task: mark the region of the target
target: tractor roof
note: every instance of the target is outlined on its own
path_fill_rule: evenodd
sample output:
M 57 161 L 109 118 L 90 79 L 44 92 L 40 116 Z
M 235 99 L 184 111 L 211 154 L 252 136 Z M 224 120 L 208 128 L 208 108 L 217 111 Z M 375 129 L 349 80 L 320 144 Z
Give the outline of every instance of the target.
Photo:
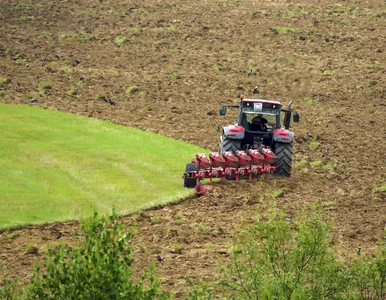
M 263 103 L 272 104 L 279 105 L 281 106 L 282 104 L 280 102 L 271 100 L 257 99 L 247 99 L 245 98 L 241 101 L 246 102 L 256 102 Z

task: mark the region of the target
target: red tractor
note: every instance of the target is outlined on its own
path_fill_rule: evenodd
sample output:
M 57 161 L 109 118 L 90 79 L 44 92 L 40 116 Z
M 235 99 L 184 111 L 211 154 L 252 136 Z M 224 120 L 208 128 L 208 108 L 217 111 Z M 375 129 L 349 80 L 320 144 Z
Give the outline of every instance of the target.
M 289 177 L 291 176 L 292 154 L 292 144 L 294 137 L 294 133 L 289 130 L 292 113 L 294 122 L 299 122 L 299 114 L 291 109 L 292 100 L 289 104 L 287 109 L 282 109 L 282 105 L 280 102 L 260 99 L 246 99 L 242 96 L 238 105 L 228 105 L 220 107 L 220 115 L 225 116 L 228 108 L 239 108 L 237 119 L 234 124 L 223 127 L 220 139 L 219 149 L 218 153 L 214 152 L 211 153 L 209 159 L 203 154 L 197 154 L 195 160 L 186 165 L 186 169 L 183 176 L 184 180 L 184 187 L 191 188 L 196 187 L 197 194 L 204 194 L 207 188 L 199 183 L 205 178 L 209 178 L 211 183 L 212 178 L 223 178 L 233 180 L 238 180 L 243 177 L 252 180 L 270 173 Z M 284 112 L 284 118 L 283 123 L 281 123 L 281 112 Z

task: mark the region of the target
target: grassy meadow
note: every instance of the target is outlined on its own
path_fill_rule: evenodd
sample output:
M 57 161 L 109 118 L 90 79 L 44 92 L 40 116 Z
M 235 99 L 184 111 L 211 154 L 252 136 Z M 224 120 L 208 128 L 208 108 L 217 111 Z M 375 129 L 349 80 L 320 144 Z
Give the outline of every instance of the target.
M 39 223 L 79 219 L 90 216 L 92 212 L 110 213 L 113 206 L 119 214 L 125 214 L 156 205 L 178 200 L 195 192 L 183 188 L 182 174 L 186 165 L 197 152 L 208 152 L 204 149 L 156 134 L 142 131 L 100 120 L 26 106 L 0 104 L 0 229 L 30 223 Z

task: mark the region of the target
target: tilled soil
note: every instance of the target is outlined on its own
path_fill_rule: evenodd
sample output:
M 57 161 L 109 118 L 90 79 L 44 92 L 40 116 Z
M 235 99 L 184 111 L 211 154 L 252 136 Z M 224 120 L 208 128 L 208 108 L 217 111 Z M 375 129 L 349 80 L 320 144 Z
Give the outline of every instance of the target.
M 155 262 L 166 289 L 175 292 L 179 298 L 191 283 L 201 279 L 211 281 L 218 275 L 218 267 L 228 261 L 228 251 L 239 227 L 254 221 L 256 214 L 264 214 L 274 200 L 292 218 L 306 206 L 317 203 L 332 223 L 331 245 L 343 260 L 355 255 L 357 247 L 361 247 L 363 253 L 371 254 L 385 237 L 386 211 L 386 195 L 376 190 L 385 183 L 386 107 L 385 53 L 386 9 L 384 1 L 319 1 L 315 3 L 282 1 L 183 1 L 165 2 L 144 0 L 79 1 L 73 0 L 54 2 L 42 0 L 33 3 L 3 0 L 0 5 L 0 77 L 11 81 L 0 83 L 2 102 L 31 105 L 109 120 L 116 123 L 162 134 L 216 151 L 219 138 L 218 128 L 234 121 L 235 115 L 224 118 L 218 116 L 218 105 L 237 102 L 240 94 L 252 97 L 252 88 L 258 84 L 262 93 L 258 97 L 280 101 L 285 105 L 293 99 L 293 107 L 301 114 L 301 123 L 291 125 L 295 133 L 293 175 L 290 179 L 272 177 L 263 183 L 220 183 L 207 195 L 123 218 L 128 224 L 137 223 L 135 266 L 139 271 Z M 0 259 L 9 273 L 27 282 L 31 277 L 34 265 L 43 261 L 46 249 L 62 242 L 73 243 L 70 232 L 78 226 L 77 222 L 34 225 L 0 233 Z M 310 143 L 317 140 L 320 145 L 311 151 Z M 54 238 L 59 230 L 65 234 L 59 241 Z M 166 259 L 159 264 L 154 257 L 159 254 Z M 273 199 L 273 191 L 282 190 L 280 197 Z M 51 83 L 52 89 L 43 89 L 42 82 Z M 323 162 L 318 167 L 309 164 L 319 160 Z M 295 167 L 301 160 L 308 163 L 302 167 Z M 117 38 L 128 38 L 121 46 Z M 327 148 L 330 155 L 321 158 Z M 133 86 L 138 87 L 132 92 L 126 91 Z

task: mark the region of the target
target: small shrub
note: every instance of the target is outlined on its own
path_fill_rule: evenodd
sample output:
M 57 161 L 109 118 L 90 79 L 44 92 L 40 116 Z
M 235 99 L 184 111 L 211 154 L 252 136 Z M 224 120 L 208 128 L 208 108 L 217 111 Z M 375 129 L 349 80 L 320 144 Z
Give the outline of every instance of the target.
M 125 37 L 116 37 L 114 41 L 115 44 L 119 46 L 120 46 L 126 43 L 128 39 Z
M 67 66 L 62 66 L 60 69 L 60 71 L 64 72 L 62 73 L 67 73 L 69 71 L 69 67 Z
M 346 20 L 342 20 L 340 23 L 340 25 L 346 25 L 350 24 L 350 21 Z
M 272 199 L 275 199 L 279 197 L 283 196 L 284 193 L 283 190 L 279 189 L 277 190 L 273 190 L 271 194 Z
M 101 100 L 105 99 L 105 96 L 101 94 L 97 94 L 95 98 L 97 100 Z
M 386 184 L 383 184 L 383 185 L 375 190 L 375 192 L 377 192 L 381 193 L 386 192 Z
M 7 239 L 12 240 L 15 236 L 15 234 L 11 233 L 10 232 L 7 236 Z
M 375 85 L 375 82 L 371 80 L 367 80 L 365 84 L 366 89 L 367 88 L 370 88 Z
M 356 261 L 352 265 L 350 272 L 351 284 L 350 292 L 353 297 L 349 299 L 386 299 L 386 243 L 382 242 L 377 252 L 374 257 L 369 258 L 362 256 Z
M 129 86 L 131 87 L 127 88 L 126 93 L 126 95 L 129 95 L 134 93 L 138 91 L 138 87 L 136 86 Z
M 53 86 L 52 83 L 48 82 L 42 82 L 39 84 L 39 88 L 42 89 L 52 89 Z
M 4 91 L 0 91 L 0 98 L 4 98 L 6 96 L 6 92 Z
M 0 85 L 4 85 L 9 83 L 12 81 L 8 78 L 0 77 Z
M 147 27 L 135 27 L 133 30 L 136 32 L 142 32 L 147 30 Z
M 303 11 L 301 8 L 297 7 L 295 9 L 294 7 L 291 11 L 296 14 L 307 14 L 307 12 Z
M 180 219 L 176 219 L 174 222 L 175 224 L 180 225 L 184 224 L 186 222 L 184 220 Z
M 182 245 L 178 243 L 171 245 L 170 248 L 170 252 L 175 253 L 181 254 L 182 252 Z
M 328 249 L 328 238 L 329 226 L 325 223 L 315 214 L 295 224 L 287 221 L 284 213 L 273 208 L 266 221 L 257 220 L 255 224 L 243 231 L 232 249 L 231 256 L 231 263 L 223 268 L 220 283 L 222 296 L 227 299 L 343 299 L 346 287 L 349 281 L 346 276 L 345 269 Z
M 296 164 L 296 168 L 300 168 L 299 169 L 306 167 L 308 163 L 306 160 L 303 160 L 301 161 Z
M 333 12 L 334 13 L 340 14 L 345 12 L 345 10 L 341 8 L 335 8 L 332 10 Z
M 324 163 L 323 168 L 324 169 L 326 170 L 334 168 L 335 164 L 334 162 L 330 160 L 326 160 Z
M 367 67 L 365 68 L 370 69 L 374 69 L 377 67 L 375 65 L 369 64 L 365 66 Z
M 318 160 L 316 161 L 314 161 L 310 162 L 310 166 L 312 167 L 316 167 L 321 165 L 323 162 L 324 161 Z
M 48 258 L 44 266 L 45 271 L 41 273 L 40 268 L 35 269 L 34 276 L 29 291 L 28 299 L 156 299 L 166 299 L 167 295 L 159 291 L 160 282 L 154 275 L 154 266 L 149 271 L 145 271 L 143 276 L 136 280 L 132 278 L 133 272 L 131 268 L 134 261 L 132 257 L 133 249 L 130 245 L 134 229 L 125 230 L 124 225 L 120 223 L 115 211 L 111 217 L 99 217 L 97 213 L 90 219 L 81 224 L 82 240 L 81 246 L 73 247 L 66 244 L 61 244 L 53 251 L 49 248 Z M 80 235 L 75 231 L 74 237 Z
M 13 279 L 9 278 L 9 277 L 1 267 L 0 270 L 0 299 L 8 300 L 12 300 L 23 299 L 22 295 L 22 291 L 19 287 L 18 289 L 17 279 Z
M 180 78 L 179 74 L 177 73 L 173 73 L 175 74 L 172 74 L 170 78 L 172 79 L 170 80 L 176 80 Z
M 68 89 L 67 94 L 71 96 L 77 95 L 77 90 L 73 89 L 69 90 Z
M 223 71 L 228 69 L 228 67 L 224 65 L 220 64 L 216 64 L 212 66 L 212 69 L 218 71 Z
M 251 14 L 252 18 L 253 17 L 261 13 L 261 11 L 256 9 L 255 8 Z
M 171 54 L 172 52 L 173 54 L 178 52 L 180 48 L 177 46 L 176 46 L 171 50 Z
M 318 141 L 314 140 L 310 142 L 309 146 L 310 150 L 314 151 L 315 150 L 319 147 L 320 143 Z
M 212 243 L 208 242 L 210 243 L 205 244 L 205 248 L 210 249 L 215 249 L 216 247 L 216 245 Z
M 273 31 L 277 33 L 291 33 L 291 34 L 299 32 L 299 29 L 298 28 L 286 27 L 278 26 L 274 28 Z
M 151 223 L 156 224 L 161 224 L 163 221 L 161 217 L 157 216 L 156 217 L 152 217 L 151 219 Z

